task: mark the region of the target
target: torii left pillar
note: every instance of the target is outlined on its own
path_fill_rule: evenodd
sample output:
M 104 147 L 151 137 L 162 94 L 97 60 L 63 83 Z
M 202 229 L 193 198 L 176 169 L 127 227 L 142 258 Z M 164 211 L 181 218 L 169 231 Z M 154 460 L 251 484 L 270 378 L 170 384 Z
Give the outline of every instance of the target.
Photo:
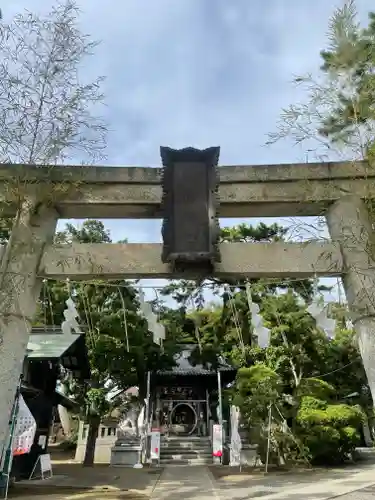
M 39 297 L 42 284 L 42 279 L 38 277 L 38 270 L 42 255 L 46 244 L 52 243 L 58 219 L 58 213 L 52 208 L 38 204 L 36 199 L 31 197 L 24 201 L 20 209 L 13 228 L 10 242 L 7 246 L 1 261 L 0 286 L 0 454 L 7 442 L 9 433 L 9 421 L 17 387 L 21 373 L 29 336 Z

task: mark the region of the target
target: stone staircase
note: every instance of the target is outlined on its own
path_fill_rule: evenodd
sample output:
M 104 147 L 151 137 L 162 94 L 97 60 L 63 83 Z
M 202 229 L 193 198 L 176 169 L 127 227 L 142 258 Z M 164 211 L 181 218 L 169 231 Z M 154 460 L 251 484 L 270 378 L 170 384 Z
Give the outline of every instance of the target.
M 213 463 L 212 454 L 212 447 L 210 438 L 206 437 L 167 437 L 163 436 L 161 440 L 160 455 L 160 461 L 161 465 L 204 465 Z

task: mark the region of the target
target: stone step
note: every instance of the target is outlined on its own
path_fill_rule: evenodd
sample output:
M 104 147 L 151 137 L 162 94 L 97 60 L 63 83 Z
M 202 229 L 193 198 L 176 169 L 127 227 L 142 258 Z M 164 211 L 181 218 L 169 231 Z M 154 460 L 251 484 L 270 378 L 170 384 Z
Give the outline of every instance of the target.
M 194 458 L 196 459 L 178 459 L 180 460 L 175 459 L 171 460 L 167 459 L 160 459 L 160 464 L 162 465 L 177 466 L 192 466 L 209 465 L 213 463 L 213 462 L 212 458 L 208 459 L 198 458 Z
M 161 440 L 160 451 L 160 463 L 164 465 L 182 466 L 197 465 L 208 465 L 213 463 L 212 454 L 212 446 L 210 438 L 198 437 L 199 436 L 189 437 L 172 436 L 170 437 L 163 436 Z
M 176 443 L 170 443 L 166 444 L 161 442 L 160 447 L 162 449 L 180 449 L 184 450 L 197 449 L 212 449 L 212 448 L 211 444 L 207 444 L 201 443 L 203 444 L 191 443 L 180 443 L 182 444 Z
M 163 441 L 184 441 L 188 442 L 195 441 L 202 442 L 200 441 L 209 442 L 212 440 L 208 437 L 192 436 L 162 436 L 161 439 Z
M 170 441 L 165 441 L 162 439 L 159 443 L 165 446 L 185 446 L 183 447 L 190 446 L 211 446 L 211 441 L 176 441 L 178 440 Z
M 183 450 L 179 449 L 171 450 L 161 449 L 160 452 L 160 456 L 208 456 L 206 455 L 212 456 L 212 451 L 210 450 Z
M 212 459 L 212 453 L 161 453 L 160 456 L 161 459 L 172 460 L 181 460 L 200 459 Z
M 172 450 L 166 449 L 162 449 L 161 448 L 160 453 L 161 456 L 166 455 L 170 456 L 173 455 L 180 455 L 184 456 L 189 455 L 212 455 L 212 451 L 211 449 L 193 450 L 195 449 L 189 450 L 174 449 Z

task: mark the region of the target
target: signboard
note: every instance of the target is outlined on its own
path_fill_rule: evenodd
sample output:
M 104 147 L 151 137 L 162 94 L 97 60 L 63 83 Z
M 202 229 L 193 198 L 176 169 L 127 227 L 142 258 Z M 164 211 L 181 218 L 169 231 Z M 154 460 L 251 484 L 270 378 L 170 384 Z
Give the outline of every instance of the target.
M 222 426 L 217 424 L 216 424 L 214 425 L 213 426 L 213 456 L 216 457 L 221 458 L 223 454 L 223 439 Z
M 45 454 L 39 455 L 31 473 L 29 479 L 36 479 L 40 478 L 44 480 L 44 479 L 51 478 L 53 475 L 52 469 L 51 458 L 50 454 Z
M 19 455 L 29 453 L 32 445 L 34 441 L 36 430 L 36 422 L 22 395 L 20 393 L 19 398 L 19 408 L 13 442 L 13 455 Z
M 43 475 L 47 472 L 52 472 L 51 459 L 50 454 L 41 454 L 40 457 L 41 471 Z
M 151 439 L 150 452 L 150 456 L 151 460 L 159 460 L 160 456 L 160 431 L 153 431 L 150 433 Z
M 38 445 L 44 450 L 46 448 L 47 442 L 47 436 L 45 435 L 40 435 L 38 441 Z

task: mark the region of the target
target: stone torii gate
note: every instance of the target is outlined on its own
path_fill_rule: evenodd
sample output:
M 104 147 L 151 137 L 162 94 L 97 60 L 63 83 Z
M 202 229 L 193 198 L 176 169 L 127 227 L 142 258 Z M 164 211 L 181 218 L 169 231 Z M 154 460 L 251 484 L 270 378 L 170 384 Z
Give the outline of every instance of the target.
M 0 198 L 3 216 L 17 215 L 10 243 L 2 251 L 0 282 L 0 447 L 6 437 L 10 412 L 43 279 L 89 280 L 93 278 L 109 279 L 174 278 L 191 276 L 174 272 L 161 258 L 161 244 L 87 244 L 55 245 L 53 239 L 58 218 L 128 218 L 151 219 L 162 218 L 161 170 L 157 168 L 123 167 L 97 167 L 65 166 L 39 167 L 3 164 L 0 168 Z M 219 168 L 219 217 L 273 217 L 325 215 L 331 237 L 331 241 L 313 241 L 301 243 L 236 243 L 220 245 L 221 261 L 214 264 L 213 275 L 222 277 L 271 278 L 327 276 L 342 276 L 345 289 L 373 397 L 375 393 L 375 378 L 372 365 L 375 359 L 375 266 L 372 244 L 373 234 L 372 221 L 364 200 L 375 199 L 375 174 L 363 163 L 344 162 L 253 166 L 227 166 Z

